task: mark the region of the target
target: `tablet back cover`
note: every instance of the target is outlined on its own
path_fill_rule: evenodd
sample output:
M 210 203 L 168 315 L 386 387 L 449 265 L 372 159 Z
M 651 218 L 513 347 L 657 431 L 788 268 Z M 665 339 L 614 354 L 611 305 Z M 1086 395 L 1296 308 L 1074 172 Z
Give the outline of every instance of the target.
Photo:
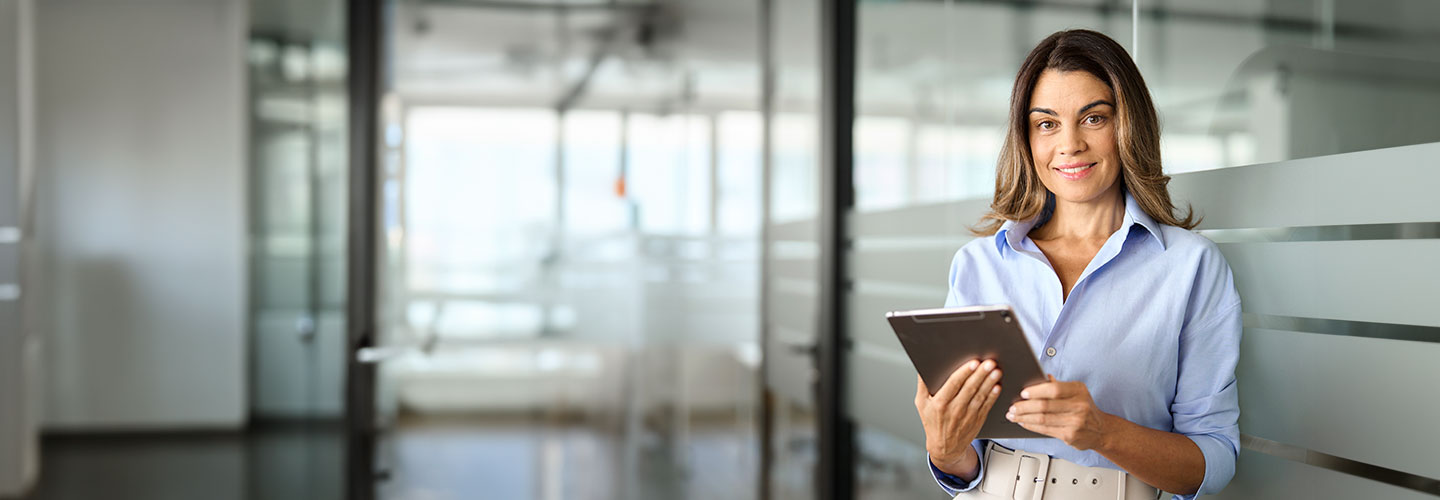
M 1001 383 L 1002 391 L 988 415 L 978 438 L 1028 438 L 1047 437 L 1025 429 L 1005 419 L 1004 415 L 1009 406 L 1020 400 L 1019 393 L 1024 387 L 1045 382 L 1045 377 L 1011 309 L 1007 306 L 982 306 L 959 308 L 891 312 L 887 318 L 916 369 L 933 395 L 962 364 L 972 359 L 995 359 L 1003 373 Z

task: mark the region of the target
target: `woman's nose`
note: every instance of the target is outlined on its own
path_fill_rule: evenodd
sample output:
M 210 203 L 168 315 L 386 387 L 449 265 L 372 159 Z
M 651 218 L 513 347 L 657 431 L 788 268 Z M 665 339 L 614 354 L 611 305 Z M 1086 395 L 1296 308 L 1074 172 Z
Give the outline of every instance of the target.
M 1073 156 L 1079 153 L 1084 152 L 1087 148 L 1083 135 L 1072 128 L 1061 132 L 1057 146 L 1057 150 L 1059 154 L 1067 156 Z

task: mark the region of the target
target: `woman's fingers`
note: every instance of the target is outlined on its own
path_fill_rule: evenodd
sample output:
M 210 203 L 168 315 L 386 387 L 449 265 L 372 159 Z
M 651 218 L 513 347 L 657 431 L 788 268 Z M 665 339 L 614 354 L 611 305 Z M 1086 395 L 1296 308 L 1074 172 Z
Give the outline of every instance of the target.
M 998 397 L 1002 391 L 1002 386 L 997 384 L 991 388 L 984 404 L 983 403 L 981 414 L 988 415 L 989 411 L 993 408 L 994 404 L 998 401 Z
M 1021 398 L 1026 400 L 1035 399 L 1040 399 L 1053 398 L 1057 391 L 1054 382 L 1046 382 L 1025 387 L 1021 392 Z
M 1007 412 L 1006 417 L 1010 421 L 1022 424 L 1049 425 L 1054 424 L 1051 421 L 1052 415 L 1044 413 L 1019 413 Z
M 984 377 L 979 387 L 970 400 L 970 409 L 977 410 L 985 403 L 987 399 L 991 399 L 992 388 L 998 385 L 1002 375 L 1002 371 L 997 367 Z
M 917 389 L 915 397 L 915 404 L 918 409 L 923 409 L 925 401 L 928 396 L 928 392 L 922 377 L 917 374 Z
M 1051 375 L 1051 381 L 1026 387 L 1022 390 L 1021 397 L 1024 399 L 1057 399 L 1071 397 L 1075 396 L 1083 385 L 1075 382 L 1067 382 L 1055 381 Z
M 967 411 L 971 407 L 970 403 L 976 396 L 981 385 L 996 367 L 996 363 L 992 360 L 986 360 L 975 370 L 967 378 L 964 385 L 956 397 L 958 411 L 963 412 Z
M 1016 422 L 1023 428 L 1040 434 L 1059 439 L 1061 434 L 1065 431 L 1063 427 L 1047 425 L 1039 423 Z
M 934 394 L 933 398 L 939 401 L 947 402 L 953 399 L 970 376 L 976 369 L 979 363 L 978 360 L 971 360 L 952 373 L 942 387 Z

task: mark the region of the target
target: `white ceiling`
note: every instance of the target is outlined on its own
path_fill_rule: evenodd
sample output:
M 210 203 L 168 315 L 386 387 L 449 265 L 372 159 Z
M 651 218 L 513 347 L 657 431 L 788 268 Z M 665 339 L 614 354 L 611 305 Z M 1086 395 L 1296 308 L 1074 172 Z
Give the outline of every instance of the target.
M 414 103 L 469 103 L 500 106 L 554 106 L 582 80 L 595 59 L 599 61 L 578 107 L 755 108 L 759 97 L 759 0 L 632 0 L 617 8 L 597 8 L 595 0 L 564 0 L 572 9 L 555 9 L 556 0 L 399 0 L 392 12 L 392 87 L 403 100 Z M 861 2 L 859 24 L 860 109 L 909 115 L 943 102 L 1005 103 L 1017 63 L 1038 39 L 1058 29 L 1085 27 L 1103 30 L 1132 48 L 1129 0 L 1060 0 L 1022 7 L 1007 1 L 931 1 Z M 1139 62 L 1158 98 L 1171 102 L 1208 99 L 1225 87 L 1226 78 L 1256 52 L 1274 44 L 1314 42 L 1321 0 L 1143 0 Z M 1334 0 L 1338 49 L 1423 57 L 1440 42 L 1440 2 L 1429 0 Z M 776 10 L 777 60 L 781 62 L 781 99 L 804 97 L 815 90 L 814 63 L 818 58 L 816 0 L 773 0 Z M 289 5 L 279 0 L 257 0 L 257 4 Z

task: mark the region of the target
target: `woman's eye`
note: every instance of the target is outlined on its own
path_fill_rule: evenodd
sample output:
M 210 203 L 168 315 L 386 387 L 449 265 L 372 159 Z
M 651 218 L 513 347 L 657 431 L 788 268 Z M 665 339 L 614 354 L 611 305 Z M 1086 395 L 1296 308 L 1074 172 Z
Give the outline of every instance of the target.
M 1044 121 L 1037 123 L 1037 127 L 1042 130 L 1052 130 L 1055 126 L 1055 122 L 1046 120 L 1048 121 Z
M 1096 125 L 1104 122 L 1104 117 L 1097 115 L 1091 115 L 1085 119 L 1085 123 L 1091 125 Z

